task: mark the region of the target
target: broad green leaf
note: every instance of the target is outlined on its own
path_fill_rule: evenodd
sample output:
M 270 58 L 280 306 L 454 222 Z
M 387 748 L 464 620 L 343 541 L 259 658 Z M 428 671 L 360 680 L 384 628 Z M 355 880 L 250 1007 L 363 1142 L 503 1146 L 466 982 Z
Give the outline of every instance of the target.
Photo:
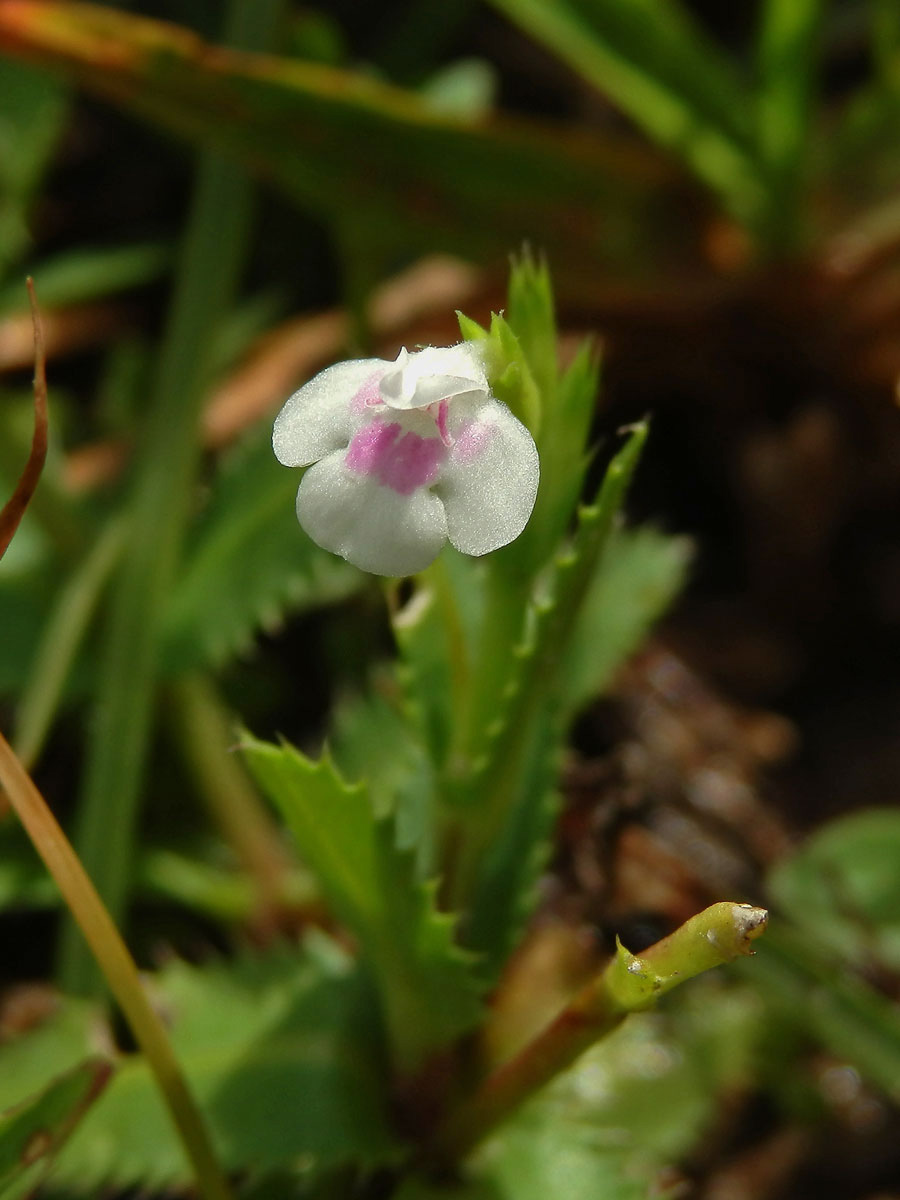
M 9 1197 L 23 1184 L 32 1188 L 50 1166 L 53 1158 L 106 1085 L 112 1070 L 111 1062 L 93 1057 L 59 1076 L 38 1094 L 0 1114 L 0 1197 Z
M 475 256 L 506 254 L 508 247 L 529 239 L 544 246 L 558 268 L 582 266 L 586 254 L 595 262 L 630 264 L 636 256 L 652 265 L 667 193 L 668 171 L 625 138 L 588 139 L 521 121 L 460 119 L 435 113 L 424 98 L 358 74 L 310 63 L 236 53 L 208 46 L 185 30 L 88 4 L 18 0 L 0 5 L 0 52 L 26 55 L 52 67 L 146 119 L 191 140 L 232 153 L 328 221 L 350 225 L 373 249 L 408 254 L 437 246 Z
M 25 1033 L 3 1041 L 0 1045 L 0 1111 L 11 1108 L 42 1090 L 50 1079 L 64 1071 L 71 1070 L 97 1053 L 96 1028 L 97 1012 L 89 1003 L 80 1000 L 66 999 L 47 993 L 37 997 L 44 1011 L 44 1019 L 34 1018 Z M 99 1028 L 104 1032 L 101 1021 Z
M 768 879 L 772 896 L 790 918 L 817 945 L 839 954 L 843 960 L 862 966 L 873 961 L 893 970 L 900 970 L 900 814 L 893 809 L 876 809 L 836 819 L 816 831 L 793 856 L 778 864 Z
M 426 1054 L 474 1025 L 481 1009 L 469 959 L 453 942 L 453 918 L 436 910 L 433 887 L 417 882 L 412 854 L 397 849 L 394 821 L 378 817 L 366 784 L 351 786 L 343 781 L 327 757 L 315 763 L 290 746 L 274 746 L 246 736 L 242 747 L 251 772 L 282 814 L 294 836 L 302 857 L 314 872 L 335 915 L 352 931 L 375 975 L 395 1060 L 401 1070 L 408 1071 L 419 1065 Z
M 168 607 L 165 634 L 165 656 L 169 671 L 180 672 L 211 663 L 220 663 L 249 645 L 258 630 L 275 626 L 289 613 L 331 603 L 365 587 L 366 577 L 339 558 L 320 549 L 300 530 L 294 510 L 299 473 L 286 470 L 275 461 L 267 435 L 255 434 L 226 463 L 215 481 L 210 503 L 189 540 L 184 557 L 185 564 Z
M 496 7 L 559 55 L 592 84 L 604 92 L 652 138 L 685 163 L 705 183 L 715 190 L 735 213 L 745 219 L 753 215 L 766 198 L 754 152 L 750 98 L 731 62 L 692 19 L 686 7 L 676 0 L 504 0 L 492 0 Z
M 616 671 L 641 644 L 653 624 L 663 613 L 683 586 L 691 554 L 691 546 L 687 539 L 667 536 L 649 527 L 619 532 L 612 539 L 587 592 L 562 664 L 561 696 L 564 707 L 571 712 L 602 693 L 612 681 Z
M 797 1027 L 804 1040 L 814 1037 L 831 1052 L 854 1065 L 862 1076 L 878 1087 L 895 1102 L 900 1102 L 900 1013 L 894 1001 L 853 974 L 834 954 L 822 949 L 812 935 L 775 920 L 762 940 L 752 963 L 752 978 L 781 1024 Z M 739 971 L 748 967 L 737 964 Z
M 342 1162 L 381 1163 L 396 1151 L 388 1125 L 382 1073 L 367 989 L 344 954 L 321 937 L 299 953 L 285 950 L 197 968 L 175 961 L 154 978 L 152 985 L 157 1002 L 166 1014 L 175 1050 L 209 1124 L 218 1151 L 229 1170 L 270 1169 L 303 1162 L 311 1175 Z M 140 1055 L 123 1055 L 113 1081 L 58 1156 L 51 1180 L 81 1195 L 96 1196 L 106 1189 L 139 1186 L 149 1192 L 185 1186 L 192 1178 L 150 1072 Z M 0 1049 L 0 1098 L 10 1074 L 22 1072 L 23 1081 L 51 1061 L 55 1069 L 84 1055 L 83 1044 L 103 1032 L 101 1015 L 88 1005 L 61 1000 L 59 1013 L 43 1026 Z

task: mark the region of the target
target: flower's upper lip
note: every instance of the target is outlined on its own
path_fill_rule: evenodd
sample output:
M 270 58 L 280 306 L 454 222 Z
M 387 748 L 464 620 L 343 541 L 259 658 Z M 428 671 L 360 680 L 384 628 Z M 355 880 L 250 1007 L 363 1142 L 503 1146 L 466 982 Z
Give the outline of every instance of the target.
M 379 385 L 380 394 L 388 407 L 399 409 L 419 408 L 467 394 L 478 393 L 488 394 L 488 387 L 483 368 L 480 351 L 464 344 L 460 346 L 445 348 L 428 348 L 411 356 L 404 347 L 382 376 Z

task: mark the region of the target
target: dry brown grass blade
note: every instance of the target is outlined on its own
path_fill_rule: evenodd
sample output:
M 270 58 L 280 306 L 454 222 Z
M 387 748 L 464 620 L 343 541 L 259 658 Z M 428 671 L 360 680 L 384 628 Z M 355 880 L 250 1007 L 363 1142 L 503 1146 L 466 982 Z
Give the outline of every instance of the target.
M 0 513 L 0 559 L 4 555 L 21 521 L 39 481 L 46 457 L 48 432 L 47 393 L 44 344 L 39 313 L 32 278 L 27 280 L 32 315 L 34 348 L 34 430 L 30 454 L 12 495 Z

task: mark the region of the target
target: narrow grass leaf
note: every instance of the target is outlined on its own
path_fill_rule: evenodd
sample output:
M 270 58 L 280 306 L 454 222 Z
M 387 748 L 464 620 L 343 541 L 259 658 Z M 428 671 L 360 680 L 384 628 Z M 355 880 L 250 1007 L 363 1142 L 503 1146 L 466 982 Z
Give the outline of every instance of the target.
M 593 85 L 605 93 L 654 140 L 677 157 L 705 183 L 716 191 L 738 215 L 751 216 L 764 196 L 755 156 L 747 93 L 734 66 L 677 0 L 559 0 L 551 4 L 538 0 L 492 0 L 496 7 L 559 55 Z

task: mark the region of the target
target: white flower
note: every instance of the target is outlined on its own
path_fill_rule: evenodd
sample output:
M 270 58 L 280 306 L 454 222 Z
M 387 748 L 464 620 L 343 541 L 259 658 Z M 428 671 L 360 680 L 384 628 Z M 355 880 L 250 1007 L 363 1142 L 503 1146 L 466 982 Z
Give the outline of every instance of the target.
M 274 422 L 273 449 L 281 464 L 296 467 L 312 464 L 300 482 L 296 511 L 301 525 L 315 542 L 370 573 L 397 576 L 415 574 L 433 561 L 447 539 L 464 554 L 482 555 L 514 540 L 521 533 L 533 510 L 539 479 L 538 453 L 529 431 L 490 392 L 479 347 L 469 342 L 447 348 L 429 348 L 410 354 L 404 348 L 394 362 L 377 359 L 349 361 L 327 368 L 291 396 Z

